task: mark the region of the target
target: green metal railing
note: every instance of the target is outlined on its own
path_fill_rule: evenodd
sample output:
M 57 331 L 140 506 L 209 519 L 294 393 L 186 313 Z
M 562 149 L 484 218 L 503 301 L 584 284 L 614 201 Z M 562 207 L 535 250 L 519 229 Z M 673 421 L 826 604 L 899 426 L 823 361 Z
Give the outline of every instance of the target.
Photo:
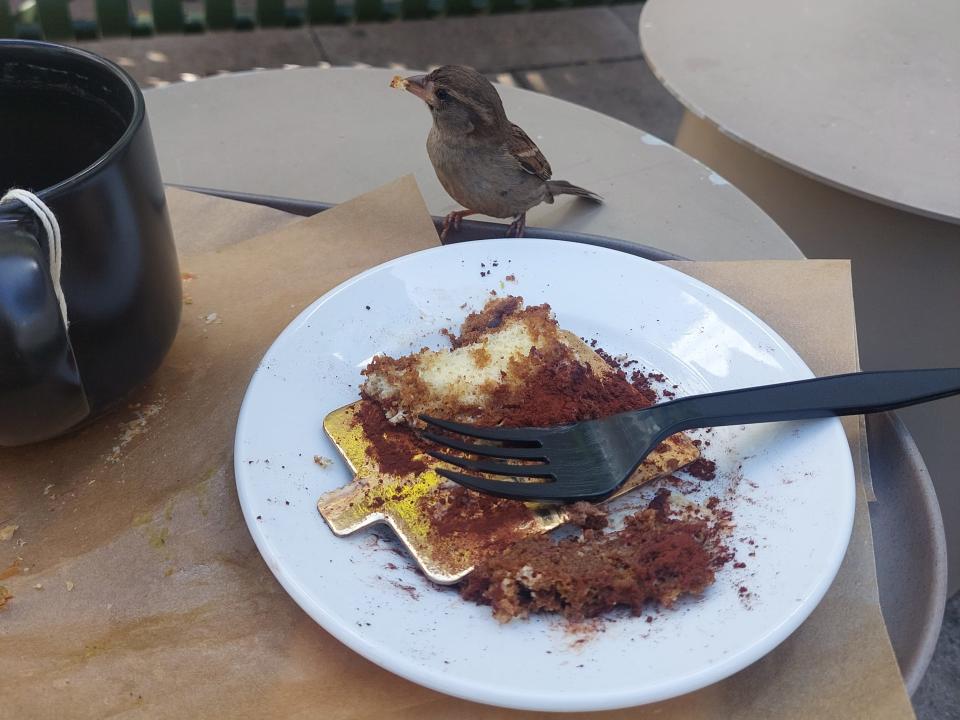
M 284 0 L 255 0 L 253 13 L 241 14 L 232 0 L 204 0 L 202 15 L 187 14 L 180 0 L 151 0 L 151 13 L 134 15 L 128 0 L 95 0 L 96 20 L 73 20 L 68 0 L 25 0 L 14 13 L 7 0 L 0 0 L 0 38 L 7 37 L 59 40 L 88 39 L 103 37 L 149 35 L 157 33 L 187 33 L 211 30 L 248 30 L 257 27 L 295 27 L 304 25 L 349 22 L 482 14 L 602 4 L 618 0 L 351 0 L 305 0 L 305 4 L 289 8 Z

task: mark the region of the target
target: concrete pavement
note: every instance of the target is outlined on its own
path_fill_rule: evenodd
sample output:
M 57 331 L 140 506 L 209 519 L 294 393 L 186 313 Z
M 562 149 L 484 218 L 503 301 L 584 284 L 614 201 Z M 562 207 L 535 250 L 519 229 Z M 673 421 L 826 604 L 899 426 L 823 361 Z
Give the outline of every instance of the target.
M 640 50 L 637 28 L 641 3 L 624 5 L 497 15 L 300 28 L 112 39 L 84 42 L 80 45 L 120 63 L 145 88 L 181 81 L 190 81 L 218 73 L 289 66 L 366 64 L 387 67 L 421 69 L 448 63 L 469 64 L 499 81 L 548 94 L 603 112 L 670 141 L 674 138 L 683 108 L 661 87 L 645 65 Z

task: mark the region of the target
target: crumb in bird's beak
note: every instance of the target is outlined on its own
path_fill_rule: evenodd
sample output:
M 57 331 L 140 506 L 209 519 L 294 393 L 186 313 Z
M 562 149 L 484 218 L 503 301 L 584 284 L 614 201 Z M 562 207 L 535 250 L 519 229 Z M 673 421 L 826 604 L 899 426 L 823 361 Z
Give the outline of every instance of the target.
M 418 97 L 426 103 L 432 106 L 431 98 L 433 93 L 433 82 L 428 79 L 428 75 L 422 74 L 406 77 L 394 76 L 390 84 L 392 88 L 405 90 Z

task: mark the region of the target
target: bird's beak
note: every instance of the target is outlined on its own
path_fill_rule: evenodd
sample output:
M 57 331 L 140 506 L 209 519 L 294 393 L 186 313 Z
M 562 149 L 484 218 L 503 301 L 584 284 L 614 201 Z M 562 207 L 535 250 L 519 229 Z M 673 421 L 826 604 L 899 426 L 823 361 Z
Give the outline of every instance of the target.
M 432 87 L 433 83 L 427 79 L 427 75 L 423 74 L 405 78 L 406 82 L 405 89 L 421 99 L 429 105 L 432 94 Z

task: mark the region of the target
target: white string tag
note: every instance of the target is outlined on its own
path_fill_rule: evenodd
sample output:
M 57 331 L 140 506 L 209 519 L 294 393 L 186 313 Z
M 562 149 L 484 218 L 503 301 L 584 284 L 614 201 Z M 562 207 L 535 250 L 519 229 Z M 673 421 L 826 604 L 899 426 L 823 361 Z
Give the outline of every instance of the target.
M 27 190 L 14 188 L 8 191 L 0 200 L 0 205 L 10 200 L 19 200 L 35 214 L 43 227 L 46 237 L 50 266 L 50 271 L 54 292 L 58 302 L 65 327 L 69 327 L 66 303 L 61 284 L 62 248 L 60 227 L 52 210 L 35 194 Z

